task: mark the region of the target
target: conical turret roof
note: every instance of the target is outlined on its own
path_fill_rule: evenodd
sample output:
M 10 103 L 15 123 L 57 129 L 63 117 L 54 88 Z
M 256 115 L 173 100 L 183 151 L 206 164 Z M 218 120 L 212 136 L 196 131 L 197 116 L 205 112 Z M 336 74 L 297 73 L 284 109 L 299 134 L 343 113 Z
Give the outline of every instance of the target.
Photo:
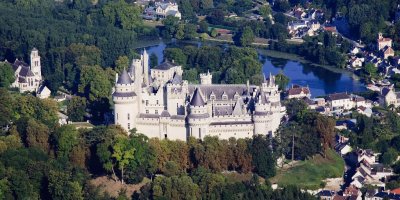
M 193 96 L 191 100 L 190 105 L 195 106 L 204 106 L 205 104 L 205 103 L 200 93 L 201 92 L 199 88 L 196 88 L 194 92 Z
M 128 74 L 126 70 L 124 69 L 120 76 L 119 77 L 117 83 L 120 84 L 131 84 L 132 82 L 132 81 Z

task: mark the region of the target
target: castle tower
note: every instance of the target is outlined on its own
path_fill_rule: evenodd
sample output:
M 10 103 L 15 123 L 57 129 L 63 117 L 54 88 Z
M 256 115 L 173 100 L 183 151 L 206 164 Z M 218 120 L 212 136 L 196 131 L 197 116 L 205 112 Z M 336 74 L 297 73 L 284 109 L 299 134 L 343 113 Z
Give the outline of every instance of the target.
M 270 112 L 271 102 L 269 102 L 264 92 L 261 92 L 259 95 L 257 100 L 255 104 L 255 111 L 253 116 L 254 128 L 254 135 L 272 135 L 272 133 L 269 129 L 269 125 L 271 121 L 272 113 Z
M 114 112 L 115 124 L 121 125 L 124 129 L 128 131 L 136 127 L 135 119 L 138 114 L 138 109 L 137 103 L 138 105 L 137 96 L 134 87 L 134 83 L 129 75 L 125 69 L 124 69 L 120 76 L 116 75 L 117 77 L 115 85 L 115 91 L 112 96 L 114 103 Z
M 41 81 L 42 77 L 41 72 L 41 63 L 39 53 L 37 49 L 35 48 L 33 48 L 30 55 L 30 68 L 31 70 L 39 81 Z
M 201 85 L 211 85 L 212 83 L 212 74 L 209 73 L 209 71 L 206 73 L 201 73 L 200 76 L 201 81 Z
M 190 114 L 188 116 L 189 132 L 189 136 L 192 136 L 199 139 L 203 139 L 205 135 L 207 135 L 208 134 L 209 118 L 210 117 L 207 111 L 207 107 L 205 101 L 204 102 L 201 92 L 200 88 L 196 88 L 193 94 L 193 96 L 190 102 L 190 108 L 189 106 L 190 112 L 189 110 Z
M 149 56 L 145 48 L 143 51 L 143 55 L 142 53 L 141 57 L 143 69 L 143 80 L 145 85 L 148 86 L 149 84 Z

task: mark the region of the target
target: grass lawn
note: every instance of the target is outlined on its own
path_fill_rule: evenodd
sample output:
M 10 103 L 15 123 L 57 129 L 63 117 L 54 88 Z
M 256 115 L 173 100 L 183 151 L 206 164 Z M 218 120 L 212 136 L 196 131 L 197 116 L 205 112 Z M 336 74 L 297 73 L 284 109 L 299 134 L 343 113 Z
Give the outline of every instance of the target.
M 279 170 L 277 171 L 277 175 L 270 180 L 271 183 L 276 183 L 280 186 L 291 185 L 296 185 L 304 189 L 316 189 L 320 188 L 324 186 L 323 180 L 327 178 L 335 178 L 342 177 L 344 172 L 344 168 L 345 164 L 343 159 L 337 154 L 332 150 L 330 150 L 327 155 L 327 158 L 324 158 L 320 155 L 315 155 L 312 159 L 301 161 L 291 168 Z

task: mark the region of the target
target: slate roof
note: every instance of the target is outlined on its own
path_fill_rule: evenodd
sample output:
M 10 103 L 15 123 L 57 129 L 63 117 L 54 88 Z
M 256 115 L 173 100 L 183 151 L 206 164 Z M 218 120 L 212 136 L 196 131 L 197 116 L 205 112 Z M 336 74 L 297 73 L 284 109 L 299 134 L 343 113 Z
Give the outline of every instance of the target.
M 335 195 L 335 192 L 333 191 L 327 190 L 323 190 L 319 192 L 318 195 L 319 196 L 327 196 L 327 197 Z
M 161 114 L 161 117 L 171 117 L 170 113 L 166 110 L 163 110 Z
M 249 121 L 229 121 L 227 122 L 211 122 L 210 125 L 242 125 L 253 124 L 253 122 Z
M 208 118 L 209 116 L 209 114 L 207 113 L 203 113 L 205 114 L 190 114 L 189 113 L 188 118 L 197 119 Z
M 171 81 L 172 84 L 180 84 L 182 81 L 182 76 L 177 74 L 176 73 Z
M 28 82 L 24 79 L 26 78 L 19 77 L 18 80 L 19 83 L 26 83 Z
M 139 113 L 139 118 L 158 118 L 161 116 L 157 114 L 149 114 L 141 113 L 140 115 Z
M 119 75 L 117 83 L 120 84 L 131 84 L 132 82 L 132 81 L 128 74 L 126 70 L 124 69 L 120 76 Z
M 215 94 L 216 100 L 222 100 L 222 96 L 224 93 L 227 95 L 228 99 L 234 99 L 234 97 L 236 93 L 240 96 L 244 96 L 248 93 L 246 84 L 237 84 L 227 85 L 223 84 L 203 85 L 194 85 L 190 84 L 189 87 L 189 93 L 192 94 L 195 90 L 196 88 L 200 88 L 205 99 L 210 99 L 210 96 L 213 92 L 214 96 Z M 250 89 L 249 93 L 251 93 L 256 87 L 257 86 L 251 85 L 250 84 Z
M 26 63 L 17 59 L 16 59 L 12 65 L 15 72 L 19 66 L 23 66 L 29 68 L 29 65 Z
M 382 91 L 381 92 L 383 96 L 385 96 L 392 90 L 390 88 L 386 87 L 382 88 Z
M 113 96 L 118 97 L 131 97 L 136 96 L 136 93 L 134 92 L 115 92 L 114 91 Z
M 172 67 L 179 66 L 174 63 L 167 60 L 165 61 L 159 65 L 153 68 L 153 69 L 160 70 L 168 70 L 172 68 Z
M 218 116 L 231 115 L 233 111 L 233 110 L 232 106 L 228 105 L 229 106 L 215 106 L 213 111 L 214 115 Z
M 196 88 L 195 92 L 194 90 L 193 96 L 191 100 L 190 105 L 195 106 L 204 106 L 205 104 L 205 103 L 201 95 L 201 92 L 199 88 Z

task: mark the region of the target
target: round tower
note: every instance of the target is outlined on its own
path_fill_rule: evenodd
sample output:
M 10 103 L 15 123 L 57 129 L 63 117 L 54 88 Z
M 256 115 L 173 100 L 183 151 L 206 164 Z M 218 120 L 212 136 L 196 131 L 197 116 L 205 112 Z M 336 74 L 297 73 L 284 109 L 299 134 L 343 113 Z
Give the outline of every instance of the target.
M 204 101 L 199 88 L 196 88 L 193 94 L 193 96 L 190 102 L 188 119 L 189 129 L 189 136 L 191 136 L 199 139 L 203 139 L 208 133 L 208 128 L 210 121 L 209 117 L 210 117 L 207 111 L 207 107 L 205 102 Z
M 257 101 L 255 104 L 255 109 L 253 117 L 254 127 L 254 135 L 268 135 L 272 136 L 272 132 L 269 126 L 269 124 L 271 121 L 272 114 L 270 110 L 271 104 L 267 99 L 265 93 L 261 92 L 258 97 Z
M 124 129 L 128 131 L 136 127 L 135 119 L 138 114 L 137 105 L 137 96 L 134 89 L 134 83 L 129 75 L 125 69 L 124 69 L 120 76 L 116 75 L 117 76 L 116 83 L 113 95 L 115 124 L 121 125 Z

